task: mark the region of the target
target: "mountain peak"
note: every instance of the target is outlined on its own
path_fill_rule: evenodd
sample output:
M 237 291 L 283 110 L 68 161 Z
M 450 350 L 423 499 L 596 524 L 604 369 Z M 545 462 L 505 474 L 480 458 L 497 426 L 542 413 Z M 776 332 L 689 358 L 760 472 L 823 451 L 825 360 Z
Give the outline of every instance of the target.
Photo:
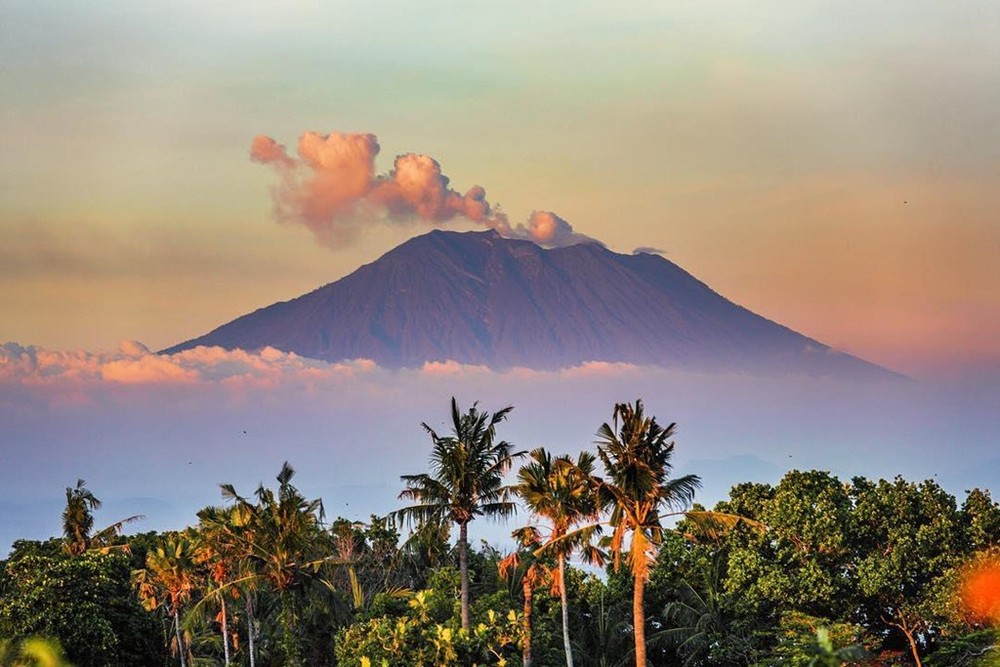
M 494 230 L 467 232 L 435 230 L 409 240 L 347 276 L 293 300 L 277 303 L 239 318 L 207 334 L 163 351 L 170 353 L 200 345 L 253 350 L 268 346 L 327 361 L 369 357 L 386 368 L 417 367 L 427 362 L 449 360 L 501 369 L 519 366 L 546 370 L 594 361 L 620 362 L 704 371 L 794 373 L 872 378 L 895 376 L 888 371 L 840 352 L 735 305 L 662 256 L 648 253 L 622 255 L 596 243 L 546 249 L 530 241 L 504 238 Z

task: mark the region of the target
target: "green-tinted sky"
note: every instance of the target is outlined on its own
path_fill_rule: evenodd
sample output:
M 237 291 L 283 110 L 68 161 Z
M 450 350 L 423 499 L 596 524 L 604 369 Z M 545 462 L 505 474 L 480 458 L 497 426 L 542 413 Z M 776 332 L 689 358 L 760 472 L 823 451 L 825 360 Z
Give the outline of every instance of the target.
M 589 2 L 56 2 L 7 0 L 0 23 L 0 339 L 60 348 L 111 348 L 128 337 L 158 348 L 192 337 L 253 308 L 300 294 L 370 261 L 426 225 L 375 224 L 338 249 L 323 248 L 300 225 L 276 223 L 272 217 L 274 173 L 247 158 L 252 137 L 264 133 L 292 147 L 307 130 L 375 133 L 381 146 L 378 169 L 389 170 L 394 155 L 412 151 L 434 156 L 459 191 L 480 184 L 517 224 L 536 209 L 553 210 L 581 231 L 622 252 L 653 246 L 733 300 L 827 343 L 906 372 L 936 374 L 1000 363 L 1000 4 L 993 2 L 634 2 L 624 7 Z

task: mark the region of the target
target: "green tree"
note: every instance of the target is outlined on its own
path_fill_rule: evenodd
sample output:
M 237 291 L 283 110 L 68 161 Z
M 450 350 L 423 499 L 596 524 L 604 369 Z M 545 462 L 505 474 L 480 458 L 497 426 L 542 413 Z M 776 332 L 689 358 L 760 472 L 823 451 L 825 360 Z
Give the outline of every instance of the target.
M 619 667 L 628 664 L 633 648 L 629 619 L 631 610 L 632 578 L 625 570 L 617 571 L 611 568 L 603 579 L 592 575 L 580 577 L 570 577 L 570 592 L 576 614 L 572 620 L 576 621 L 576 636 L 581 647 L 577 656 L 585 667 Z
M 94 533 L 94 521 L 93 511 L 101 508 L 101 501 L 86 487 L 84 479 L 78 479 L 76 486 L 66 488 L 66 506 L 62 515 L 63 532 L 65 541 L 64 546 L 66 552 L 72 555 L 78 555 L 93 547 L 108 547 L 113 539 L 119 535 L 125 524 L 141 519 L 143 515 L 132 515 Z
M 77 556 L 65 554 L 61 540 L 45 543 L 18 541 L 8 559 L 0 565 L 0 636 L 9 639 L 11 648 L 32 637 L 47 637 L 58 641 L 65 650 L 69 660 L 80 667 L 97 667 L 107 665 L 153 664 L 158 663 L 157 626 L 140 605 L 129 583 L 130 567 L 129 557 L 121 551 L 105 554 L 91 550 Z
M 568 604 L 565 582 L 567 560 L 575 550 L 581 549 L 588 561 L 600 564 L 604 561 L 599 551 L 591 545 L 591 536 L 600 529 L 595 525 L 600 511 L 599 484 L 593 476 L 596 457 L 585 451 L 580 453 L 575 463 L 569 455 L 554 457 L 543 448 L 537 448 L 530 453 L 530 461 L 520 468 L 514 490 L 523 500 L 533 515 L 547 522 L 544 536 L 537 526 L 528 526 L 514 533 L 522 543 L 540 543 L 539 551 L 550 551 L 556 559 L 557 571 L 555 582 L 560 594 L 564 650 L 568 667 L 573 667 L 573 657 L 570 639 Z
M 451 403 L 452 435 L 441 436 L 425 423 L 421 425 L 431 437 L 430 473 L 401 476 L 406 486 L 398 498 L 416 503 L 393 513 L 395 519 L 439 526 L 449 521 L 459 526 L 458 550 L 461 579 L 461 609 L 462 629 L 469 630 L 468 525 L 476 516 L 507 518 L 516 512 L 516 505 L 511 499 L 511 488 L 504 484 L 504 476 L 521 453 L 513 453 L 511 444 L 496 438 L 496 427 L 513 408 L 507 407 L 492 414 L 479 411 L 476 403 L 465 413 L 461 413 L 454 397 Z
M 140 599 L 147 610 L 151 611 L 162 608 L 172 620 L 175 634 L 175 649 L 182 667 L 186 667 L 188 652 L 181 629 L 180 611 L 183 606 L 190 601 L 197 585 L 197 577 L 194 546 L 190 538 L 183 534 L 173 534 L 164 538 L 161 544 L 147 554 L 146 567 L 135 571 L 132 578 Z
M 725 553 L 720 551 L 713 555 L 709 561 L 700 563 L 702 571 L 682 579 L 674 588 L 675 598 L 666 604 L 663 613 L 663 630 L 659 635 L 674 645 L 685 667 L 708 665 L 720 667 L 745 667 L 753 663 L 758 653 L 756 641 L 759 625 L 758 620 L 742 601 L 741 596 L 729 595 L 724 589 Z M 650 581 L 662 570 L 660 562 Z
M 498 564 L 500 575 L 511 580 L 520 579 L 523 600 L 522 621 L 522 667 L 532 667 L 533 618 L 534 611 L 533 596 L 535 590 L 548 585 L 553 595 L 557 592 L 551 567 L 536 552 L 542 545 L 537 534 L 520 529 L 512 535 L 520 541 L 519 548 L 501 560 Z
M 1000 546 L 1000 505 L 992 499 L 989 491 L 976 488 L 969 491 L 961 509 L 962 522 L 966 532 L 966 537 L 970 549 L 974 551 L 980 551 Z
M 930 650 L 940 630 L 940 621 L 946 614 L 947 576 L 963 557 L 961 518 L 954 498 L 931 480 L 915 484 L 898 477 L 893 481 L 879 480 L 876 484 L 864 478 L 853 479 L 851 493 L 855 506 L 851 531 L 856 538 L 855 562 L 863 623 L 870 628 L 882 627 L 900 633 L 905 639 L 916 665 L 922 666 L 922 656 Z
M 239 577 L 241 558 L 240 544 L 236 535 L 235 508 L 207 507 L 198 512 L 199 524 L 197 533 L 199 537 L 195 549 L 195 561 L 206 568 L 206 602 L 210 601 L 219 607 L 217 618 L 222 636 L 223 657 L 225 666 L 229 667 L 231 660 L 230 614 L 227 601 L 232 598 L 232 592 L 240 590 L 235 585 Z
M 598 453 L 610 478 L 600 485 L 605 504 L 611 508 L 610 524 L 613 528 L 610 544 L 616 570 L 620 565 L 620 556 L 628 539 L 627 564 L 634 578 L 632 607 L 636 666 L 646 666 L 644 586 L 656 556 L 657 547 L 663 540 L 665 510 L 681 511 L 690 504 L 701 481 L 694 474 L 671 479 L 675 423 L 662 428 L 653 417 L 645 417 L 642 401 L 638 399 L 635 404 L 621 403 L 615 406 L 612 424 L 604 423 L 598 431 Z
M 453 569 L 445 568 L 433 583 L 435 588 L 409 593 L 383 615 L 375 616 L 345 628 L 338 633 L 335 642 L 336 663 L 341 667 L 386 667 L 400 665 L 431 667 L 451 667 L 458 665 L 504 666 L 515 660 L 520 636 L 520 624 L 515 611 L 499 612 L 486 609 L 481 620 L 468 630 L 456 626 L 452 591 L 446 581 Z
M 261 485 L 254 493 L 255 503 L 241 496 L 230 483 L 222 486 L 223 497 L 234 502 L 243 530 L 238 534 L 248 573 L 245 578 L 267 582 L 277 594 L 281 602 L 280 620 L 282 631 L 281 647 L 287 667 L 301 667 L 303 663 L 303 648 L 299 630 L 301 605 L 300 594 L 307 582 L 319 579 L 323 565 L 336 561 L 328 535 L 323 528 L 323 506 L 320 500 L 307 500 L 290 482 L 296 471 L 286 462 L 277 476 L 278 486 L 277 493 Z
M 211 560 L 218 564 L 211 573 L 216 576 L 215 589 L 208 597 L 219 599 L 220 608 L 225 602 L 226 597 L 242 600 L 245 616 L 247 651 L 251 667 L 255 667 L 257 658 L 258 622 L 255 601 L 262 580 L 258 576 L 255 568 L 257 561 L 251 560 L 252 548 L 255 538 L 253 514 L 242 505 L 238 503 L 229 507 L 206 507 L 198 513 L 200 531 L 210 550 Z M 224 642 L 229 623 L 228 613 L 223 613 Z
M 729 501 L 716 508 L 760 520 L 769 527 L 766 533 L 743 532 L 730 541 L 727 592 L 740 594 L 756 603 L 759 615 L 765 615 L 770 608 L 784 607 L 817 617 L 840 618 L 848 614 L 854 605 L 852 599 L 855 589 L 853 560 L 852 501 L 844 484 L 828 472 L 793 470 L 786 474 L 775 488 L 765 484 L 741 484 L 731 490 Z
M 866 656 L 859 643 L 862 629 L 858 626 L 849 623 L 831 622 L 827 619 L 814 617 L 807 614 L 792 611 L 782 615 L 778 630 L 778 643 L 771 655 L 755 665 L 755 667 L 835 667 L 847 663 L 854 664 Z

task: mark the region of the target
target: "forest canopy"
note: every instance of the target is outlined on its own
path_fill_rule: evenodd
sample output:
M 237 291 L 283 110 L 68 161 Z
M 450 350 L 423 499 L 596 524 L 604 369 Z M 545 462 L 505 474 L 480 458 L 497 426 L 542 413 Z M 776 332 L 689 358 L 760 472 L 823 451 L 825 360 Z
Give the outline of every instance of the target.
M 295 485 L 295 469 L 286 461 L 272 483 L 249 492 L 222 483 L 219 506 L 204 507 L 183 531 L 123 534 L 135 516 L 98 528 L 99 499 L 81 480 L 66 489 L 63 535 L 44 542 L 18 541 L 0 568 L 0 665 L 211 665 L 369 667 L 383 665 L 658 665 L 767 667 L 780 665 L 965 666 L 996 664 L 1000 598 L 1000 508 L 987 489 L 971 489 L 958 499 L 932 480 L 840 478 L 822 470 L 790 471 L 776 484 L 741 482 L 713 509 L 697 505 L 698 476 L 674 476 L 675 426 L 647 413 L 641 400 L 616 405 L 583 452 L 520 451 L 501 436 L 512 407 L 487 412 L 476 404 L 464 409 L 452 398 L 448 432 L 423 427 L 430 444 L 427 469 L 402 476 L 399 511 L 362 522 L 326 517 L 323 500 L 307 498 Z M 503 548 L 471 539 L 470 528 L 483 521 L 506 521 L 513 538 Z

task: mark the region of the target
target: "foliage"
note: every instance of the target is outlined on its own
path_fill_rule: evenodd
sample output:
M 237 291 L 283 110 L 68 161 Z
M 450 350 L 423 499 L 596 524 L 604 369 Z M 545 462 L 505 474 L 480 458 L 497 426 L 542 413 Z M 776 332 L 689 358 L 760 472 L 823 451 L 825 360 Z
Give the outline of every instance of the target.
M 303 594 L 307 585 L 318 581 L 329 588 L 333 585 L 321 577 L 324 566 L 337 560 L 328 534 L 323 529 L 324 514 L 322 500 L 307 500 L 290 481 L 296 472 L 286 461 L 276 478 L 278 482 L 277 492 L 260 485 L 254 493 L 255 502 L 240 496 L 232 485 L 222 485 L 223 497 L 234 501 L 239 530 L 231 533 L 238 546 L 234 547 L 239 553 L 247 577 L 269 585 L 280 601 L 281 649 L 288 667 L 304 665 L 302 628 Z
M 949 639 L 943 642 L 939 649 L 930 656 L 924 664 L 928 667 L 992 667 L 1000 664 L 1000 633 L 996 630 L 978 630 L 978 631 Z
M 462 628 L 469 630 L 468 525 L 476 516 L 508 518 L 517 510 L 511 496 L 511 487 L 505 485 L 503 477 L 521 453 L 514 453 L 510 444 L 496 438 L 496 428 L 513 408 L 508 406 L 493 414 L 479 411 L 477 402 L 465 413 L 460 412 L 454 396 L 451 401 L 452 435 L 440 436 L 427 423 L 421 424 L 433 441 L 430 459 L 431 474 L 402 475 L 406 487 L 398 497 L 416 503 L 393 514 L 397 519 L 438 527 L 449 521 L 458 525 L 460 533 L 458 543 L 461 578 L 461 606 Z
M 962 522 L 965 529 L 969 549 L 973 551 L 981 551 L 1000 546 L 1000 504 L 992 500 L 989 490 L 975 489 L 970 490 L 962 506 Z
M 514 536 L 520 539 L 519 548 L 500 560 L 497 565 L 501 576 L 513 582 L 519 581 L 523 600 L 522 613 L 522 662 L 525 667 L 531 667 L 533 661 L 534 617 L 535 608 L 534 599 L 534 590 L 547 587 L 553 595 L 565 590 L 565 576 L 560 576 L 558 585 L 549 559 L 541 557 L 536 553 L 541 545 L 537 534 L 522 529 L 514 532 Z M 565 634 L 568 638 L 568 630 L 564 621 Z
M 634 660 L 632 631 L 630 622 L 631 610 L 632 577 L 627 570 L 615 571 L 610 567 L 605 578 L 600 579 L 592 575 L 582 576 L 573 576 L 578 570 L 571 570 L 568 585 L 572 607 L 576 613 L 570 616 L 578 648 L 576 652 L 581 664 L 590 667 L 618 667 Z M 557 660 L 545 664 L 558 665 Z
M 947 616 L 947 573 L 961 562 L 962 523 L 954 498 L 930 480 L 915 484 L 898 477 L 893 481 L 871 482 L 863 478 L 854 478 L 851 492 L 854 502 L 852 529 L 855 541 L 855 564 L 862 611 L 860 621 L 876 632 L 880 624 L 886 631 L 903 635 L 917 665 L 921 663 L 921 656 L 933 649 L 941 624 Z
M 174 638 L 170 651 L 179 656 L 182 667 L 187 663 L 188 651 L 181 627 L 181 607 L 190 601 L 197 584 L 194 546 L 190 535 L 172 534 L 165 537 L 155 549 L 147 553 L 146 567 L 133 572 L 132 579 L 143 606 L 150 612 L 162 608 L 174 624 Z
M 556 571 L 550 574 L 553 588 L 560 593 L 564 644 L 567 666 L 573 667 L 573 657 L 569 626 L 569 607 L 564 583 L 567 558 L 576 550 L 580 550 L 589 563 L 603 563 L 603 554 L 591 544 L 591 538 L 601 530 L 597 524 L 600 508 L 599 483 L 593 475 L 595 459 L 589 452 L 581 452 L 575 462 L 568 456 L 554 457 L 543 448 L 537 448 L 530 453 L 530 461 L 518 471 L 518 483 L 514 488 L 534 516 L 547 522 L 544 536 L 537 526 L 529 525 L 514 532 L 514 536 L 524 545 L 536 544 L 538 553 L 550 552 L 556 559 Z M 525 624 L 526 644 L 530 647 L 530 625 Z M 530 662 L 530 651 L 524 654 L 525 662 Z M 525 605 L 525 614 L 530 618 L 530 607 Z M 525 588 L 526 597 L 530 597 L 529 589 Z M 583 523 L 592 524 L 576 529 Z M 525 575 L 533 573 L 530 568 Z
M 57 641 L 35 637 L 22 641 L 19 645 L 4 639 L 0 639 L 0 667 L 72 667 L 70 663 L 66 661 L 62 648 Z
M 759 653 L 759 620 L 740 596 L 727 593 L 722 586 L 725 562 L 720 552 L 708 561 L 701 561 L 699 571 L 693 572 L 690 579 L 683 579 L 673 588 L 674 598 L 664 606 L 662 617 L 663 630 L 655 635 L 651 644 L 664 639 L 674 646 L 685 667 L 694 667 L 699 665 L 742 666 L 752 665 Z
M 835 622 L 796 612 L 790 612 L 782 616 L 779 627 L 779 642 L 769 657 L 758 663 L 755 667 L 787 666 L 792 667 L 835 667 L 849 661 L 858 661 L 866 656 L 860 646 L 862 629 L 855 625 Z
M 790 471 L 774 489 L 767 485 L 747 484 L 734 487 L 730 501 L 720 508 L 760 520 L 769 527 L 765 534 L 747 532 L 737 539 L 729 556 L 729 574 L 726 584 L 729 593 L 740 591 L 759 603 L 762 612 L 773 606 L 788 606 L 808 614 L 831 617 L 845 614 L 850 607 L 849 596 L 853 585 L 847 565 L 852 555 L 850 526 L 851 500 L 843 484 L 829 473 Z
M 604 506 L 610 507 L 610 521 L 613 531 L 608 544 L 612 552 L 616 569 L 620 566 L 620 555 L 628 542 L 627 563 L 633 576 L 633 628 L 636 666 L 644 666 L 646 662 L 644 595 L 645 581 L 655 560 L 657 549 L 663 539 L 664 529 L 661 523 L 665 510 L 681 510 L 690 503 L 700 483 L 698 476 L 692 475 L 671 479 L 674 424 L 662 428 L 653 417 L 645 417 L 642 401 L 638 400 L 633 404 L 619 404 L 615 407 L 612 425 L 604 423 L 598 431 L 598 452 L 610 480 L 601 482 L 600 490 Z
M 1000 661 L 996 623 L 1000 508 L 987 490 L 972 489 L 961 504 L 933 481 L 855 479 L 846 483 L 823 471 L 790 471 L 778 484 L 739 483 L 713 512 L 689 506 L 698 478 L 671 478 L 674 425 L 664 427 L 643 413 L 642 402 L 616 405 L 612 423 L 600 427 L 597 456 L 604 465 L 604 478 L 594 477 L 594 456 L 585 452 L 575 459 L 536 449 L 511 488 L 503 478 L 517 455 L 495 432 L 509 412 L 460 411 L 452 398 L 452 434 L 441 436 L 424 424 L 433 444 L 429 473 L 405 476 L 407 508 L 363 523 L 342 519 L 326 524 L 321 500 L 308 500 L 292 484 L 292 466 L 283 465 L 274 490 L 261 486 L 248 498 L 225 485 L 226 506 L 201 510 L 196 526 L 171 534 L 118 535 L 120 524 L 97 532 L 93 514 L 100 504 L 81 480 L 68 490 L 62 537 L 43 542 L 19 541 L 0 567 L 0 638 L 0 665 L 61 664 L 59 654 L 33 636 L 51 637 L 76 665 L 238 665 L 254 667 L 424 665 L 565 664 L 570 654 L 576 667 L 617 667 L 631 663 L 696 667 L 825 666 L 860 660 L 859 642 L 875 654 L 857 663 L 872 667 L 987 667 Z M 518 550 L 506 555 L 488 545 L 470 549 L 467 528 L 476 516 L 509 516 L 517 494 L 532 512 L 531 524 L 517 531 Z M 614 529 L 608 541 L 613 562 L 602 579 L 570 563 L 602 521 Z M 399 545 L 398 520 L 408 520 L 416 529 Z M 458 526 L 456 545 L 450 541 L 452 525 Z M 137 593 L 154 612 L 143 612 Z
M 75 487 L 67 487 L 65 491 L 66 497 L 66 507 L 62 516 L 64 539 L 64 550 L 71 555 L 78 555 L 91 548 L 109 548 L 113 541 L 121 532 L 124 525 L 143 518 L 141 514 L 130 516 L 94 533 L 94 523 L 93 510 L 100 509 L 101 501 L 86 487 L 84 479 L 78 479 Z
M 520 619 L 512 609 L 502 614 L 489 609 L 469 631 L 458 627 L 454 613 L 454 595 L 431 588 L 407 595 L 405 613 L 375 617 L 342 630 L 336 637 L 335 650 L 338 665 L 345 667 L 408 665 L 419 667 L 466 665 L 495 665 L 502 667 L 517 656 L 520 639 Z
M 150 664 L 155 663 L 157 627 L 142 610 L 129 584 L 129 560 L 127 555 L 117 552 L 106 554 L 87 552 L 74 556 L 35 543 L 19 542 L 11 556 L 4 564 L 0 601 L 0 635 L 19 642 L 35 636 L 49 637 L 60 642 L 71 662 L 82 667 L 115 664 Z

